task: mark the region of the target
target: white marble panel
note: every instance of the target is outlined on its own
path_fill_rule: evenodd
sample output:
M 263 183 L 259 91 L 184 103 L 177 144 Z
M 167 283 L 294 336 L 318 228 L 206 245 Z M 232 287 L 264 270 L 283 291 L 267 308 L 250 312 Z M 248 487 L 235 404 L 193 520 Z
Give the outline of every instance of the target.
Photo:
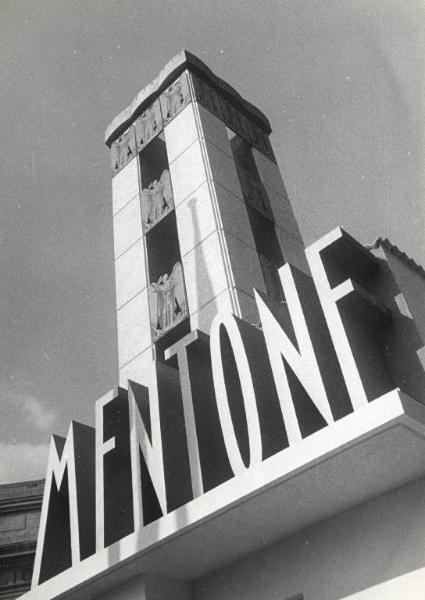
M 276 231 L 285 261 L 296 267 L 307 274 L 310 275 L 308 264 L 306 259 L 304 246 L 302 242 L 289 233 L 278 226 L 276 226 Z
M 216 223 L 208 184 L 206 181 L 203 185 L 179 205 L 176 210 L 176 216 L 180 247 L 181 254 L 184 255 L 191 250 L 209 235 L 216 229 Z
M 118 258 L 115 262 L 116 298 L 118 308 L 128 301 L 147 286 L 146 278 L 145 257 L 143 239 L 140 239 L 137 243 L 132 246 Z
M 114 254 L 115 258 L 119 256 L 133 244 L 142 236 L 142 229 L 140 199 L 136 195 L 121 211 L 115 215 L 113 220 L 114 236 Z
M 241 199 L 243 198 L 234 160 L 230 156 L 207 141 L 206 142 L 207 152 L 213 181 L 217 183 Z
M 196 124 L 193 105 L 190 103 L 171 121 L 166 126 L 164 130 L 166 144 L 169 164 L 171 163 L 198 138 L 198 132 Z
M 254 148 L 252 151 L 259 175 L 263 183 L 269 185 L 275 192 L 284 197 L 287 196 L 283 181 L 278 166 Z
M 113 177 L 112 182 L 113 214 L 114 214 L 119 210 L 130 200 L 136 196 L 139 192 L 138 169 L 138 159 L 135 157 Z
M 255 249 L 255 243 L 245 203 L 239 198 L 226 190 L 218 184 L 215 184 L 215 187 L 220 216 L 220 226 L 227 232 L 245 242 L 246 244 Z
M 183 264 L 189 311 L 191 315 L 201 307 L 219 294 L 228 287 L 223 258 L 218 236 L 217 232 L 214 232 L 206 239 L 183 257 Z
M 119 366 L 121 367 L 139 354 L 149 346 L 151 345 L 151 339 L 147 289 L 145 289 L 134 298 L 117 311 L 118 342 Z
M 212 321 L 218 312 L 222 312 L 237 313 L 232 308 L 231 291 L 227 289 L 221 293 L 191 316 L 191 329 L 199 329 L 209 334 Z M 237 297 L 237 301 L 241 314 L 241 318 L 252 324 L 259 324 L 259 317 L 254 297 L 247 294 L 237 288 L 233 288 L 233 294 Z
M 196 141 L 189 147 L 172 162 L 170 164 L 170 173 L 173 187 L 174 201 L 176 207 L 186 198 L 192 193 L 200 187 L 202 183 L 206 181 L 207 177 L 201 149 L 199 141 Z
M 203 331 L 209 335 L 212 321 L 217 313 L 220 311 L 225 312 L 233 312 L 230 291 L 226 289 L 204 306 L 197 311 L 190 317 L 192 330 L 196 328 Z
M 276 224 L 293 235 L 293 236 L 297 238 L 302 242 L 302 238 L 298 226 L 293 210 L 288 198 L 279 195 L 269 186 L 265 184 L 265 187 L 273 213 Z
M 224 152 L 233 159 L 233 155 L 224 122 L 219 119 L 201 105 L 199 104 L 195 104 L 198 107 L 202 130 L 202 137 L 213 144 Z
M 264 279 L 257 252 L 253 249 L 234 237 L 226 233 L 226 239 L 233 276 L 235 286 L 251 295 L 254 287 L 260 291 L 266 292 Z
M 119 371 L 119 385 L 127 390 L 128 383 L 128 379 L 149 387 L 154 384 L 156 375 L 155 366 L 153 359 L 153 351 L 152 347 L 149 347 L 139 355 L 124 366 Z

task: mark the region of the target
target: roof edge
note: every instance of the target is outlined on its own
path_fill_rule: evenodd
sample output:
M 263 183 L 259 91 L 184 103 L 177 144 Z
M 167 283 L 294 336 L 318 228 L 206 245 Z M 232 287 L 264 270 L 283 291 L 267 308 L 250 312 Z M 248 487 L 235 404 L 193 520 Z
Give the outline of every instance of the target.
M 380 237 L 368 248 L 373 249 L 382 248 L 388 251 L 394 255 L 407 265 L 413 270 L 425 277 L 425 270 L 423 266 L 417 263 L 414 259 L 410 257 L 404 252 L 399 249 L 397 245 L 391 243 L 389 239 Z
M 151 103 L 158 97 L 160 93 L 170 85 L 174 79 L 180 75 L 187 68 L 205 79 L 223 94 L 231 99 L 248 113 L 255 123 L 269 134 L 272 128 L 266 116 L 252 104 L 243 98 L 235 89 L 213 73 L 200 59 L 186 50 L 182 50 L 169 61 L 153 81 L 141 90 L 127 107 L 116 116 L 107 127 L 105 134 L 105 144 L 110 147 L 113 141 L 126 130 L 135 118 Z

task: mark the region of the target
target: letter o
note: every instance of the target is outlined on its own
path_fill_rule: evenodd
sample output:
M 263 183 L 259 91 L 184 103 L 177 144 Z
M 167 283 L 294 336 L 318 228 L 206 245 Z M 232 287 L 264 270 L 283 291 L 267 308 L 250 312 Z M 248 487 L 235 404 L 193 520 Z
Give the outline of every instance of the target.
M 262 440 L 255 394 L 249 365 L 245 349 L 236 318 L 230 313 L 218 313 L 212 322 L 210 336 L 210 346 L 212 370 L 218 413 L 227 453 L 231 467 L 235 475 L 244 471 L 262 461 Z M 235 360 L 241 386 L 248 433 L 250 462 L 248 468 L 244 463 L 236 435 L 229 405 L 222 360 L 221 337 L 221 328 L 225 326 Z

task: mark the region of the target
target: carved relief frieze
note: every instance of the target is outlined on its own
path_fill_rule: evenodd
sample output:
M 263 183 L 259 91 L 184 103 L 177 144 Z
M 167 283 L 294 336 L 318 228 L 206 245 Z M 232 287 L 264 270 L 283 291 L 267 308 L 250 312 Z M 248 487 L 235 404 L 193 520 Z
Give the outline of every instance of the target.
M 175 81 L 161 94 L 160 99 L 162 115 L 164 126 L 177 115 L 191 100 L 187 75 L 184 71 L 179 77 L 176 81 Z
M 14 570 L 3 570 L 5 571 L 0 571 L 0 587 L 4 587 L 9 586 L 14 584 L 15 578 L 15 574 Z
M 33 561 L 33 557 L 11 557 L 11 558 L 0 560 L 0 588 L 14 586 L 29 586 L 32 577 Z
M 191 96 L 189 87 L 188 74 L 184 72 L 162 93 L 160 97 L 144 110 L 131 126 L 116 140 L 112 143 L 111 150 L 112 171 L 114 175 L 118 172 L 157 135 L 163 130 L 164 126 L 176 116 L 191 100 Z M 268 135 L 248 118 L 229 100 L 218 94 L 216 90 L 192 72 L 194 99 L 222 121 L 233 131 L 270 159 L 275 161 Z
M 136 120 L 134 124 L 136 140 L 136 148 L 139 153 L 156 135 L 162 131 L 163 127 L 161 109 L 159 100 L 156 100 L 153 104 L 146 109 Z
M 150 229 L 174 208 L 172 188 L 170 174 L 168 169 L 164 169 L 159 180 L 155 180 L 146 188 L 142 190 L 141 197 L 141 209 L 143 228 L 145 233 Z
M 157 282 L 151 283 L 149 289 L 150 319 L 154 342 L 183 320 L 188 314 L 187 303 L 184 282 L 182 266 L 180 262 L 176 262 L 170 275 L 166 274 L 160 276 Z
M 223 119 L 226 125 L 237 134 L 241 137 L 248 141 L 249 141 L 249 122 L 247 118 L 229 101 L 221 96 L 220 99 L 221 108 L 222 108 Z
M 275 162 L 275 159 L 268 135 L 247 117 L 242 113 L 230 102 L 221 96 L 220 101 L 223 115 L 223 119 L 227 126 L 244 139 L 260 152 L 266 156 L 271 160 Z
M 31 483 L 19 484 L 14 484 L 4 485 L 0 486 L 0 503 L 13 499 L 20 500 L 23 498 L 32 497 L 42 496 L 44 487 L 44 482 L 29 482 Z
M 130 160 L 136 156 L 136 142 L 134 126 L 132 125 L 115 141 L 113 143 L 111 147 L 111 158 L 112 170 L 114 175 L 127 164 Z
M 191 76 L 193 84 L 195 99 L 198 102 L 210 112 L 221 120 L 224 120 L 219 96 L 215 89 L 210 86 L 203 80 L 196 75 L 192 73 Z

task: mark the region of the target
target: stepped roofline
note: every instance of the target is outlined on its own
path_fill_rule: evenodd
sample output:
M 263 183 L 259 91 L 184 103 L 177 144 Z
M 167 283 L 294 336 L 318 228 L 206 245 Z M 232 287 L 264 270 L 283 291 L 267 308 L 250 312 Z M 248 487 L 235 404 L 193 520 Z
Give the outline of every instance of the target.
M 381 248 L 388 251 L 394 255 L 407 265 L 413 270 L 425 277 L 425 270 L 423 266 L 417 263 L 414 259 L 410 257 L 404 252 L 399 249 L 397 245 L 393 244 L 388 238 L 379 237 L 372 245 L 366 246 L 370 249 L 374 249 Z
M 240 95 L 233 87 L 217 76 L 198 58 L 186 50 L 182 50 L 170 60 L 153 81 L 139 92 L 127 108 L 120 112 L 107 127 L 105 134 L 105 144 L 110 147 L 114 140 L 119 137 L 146 107 L 154 101 L 184 70 L 188 69 L 199 76 L 239 107 L 262 129 L 268 134 L 271 132 L 271 126 L 266 116 L 251 103 L 244 99 Z

